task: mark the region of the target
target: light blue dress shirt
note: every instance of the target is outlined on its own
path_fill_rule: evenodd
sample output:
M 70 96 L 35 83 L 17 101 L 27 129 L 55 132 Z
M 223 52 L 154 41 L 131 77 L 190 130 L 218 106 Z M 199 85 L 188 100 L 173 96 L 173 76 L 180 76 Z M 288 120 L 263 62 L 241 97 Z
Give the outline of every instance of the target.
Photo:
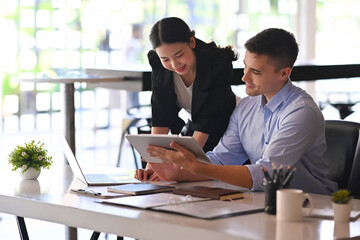
M 242 99 L 232 115 L 227 129 L 216 148 L 207 154 L 211 162 L 218 165 L 242 165 L 248 158 L 252 163 L 247 165 L 253 180 L 253 191 L 264 191 L 262 165 L 266 168 L 271 175 L 273 171 L 272 161 L 279 167 L 282 163 L 285 167 L 289 165 L 297 167 L 290 184 L 290 188 L 302 189 L 304 192 L 324 194 L 330 194 L 337 189 L 337 184 L 329 179 L 329 169 L 324 155 L 326 148 L 324 119 L 320 110 L 311 97 L 303 90 L 293 85 L 290 78 L 285 86 L 267 103 L 265 97 L 261 95 Z

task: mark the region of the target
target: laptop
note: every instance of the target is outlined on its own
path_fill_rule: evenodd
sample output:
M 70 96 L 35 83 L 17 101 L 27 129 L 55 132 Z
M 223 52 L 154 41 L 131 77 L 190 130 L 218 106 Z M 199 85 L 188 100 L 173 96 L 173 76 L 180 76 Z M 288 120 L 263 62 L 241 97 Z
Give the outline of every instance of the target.
M 132 177 L 126 173 L 111 173 L 107 174 L 103 173 L 89 174 L 84 174 L 80 163 L 75 157 L 72 151 L 66 138 L 62 134 L 62 145 L 63 151 L 69 163 L 75 177 L 81 181 L 89 186 L 98 186 L 117 185 L 135 183 L 140 183 L 142 182 Z

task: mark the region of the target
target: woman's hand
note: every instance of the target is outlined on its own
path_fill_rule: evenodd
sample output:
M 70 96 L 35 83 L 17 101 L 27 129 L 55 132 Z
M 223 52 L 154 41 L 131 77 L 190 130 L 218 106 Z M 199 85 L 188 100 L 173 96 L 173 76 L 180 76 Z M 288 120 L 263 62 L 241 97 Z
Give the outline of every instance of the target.
M 150 168 L 146 169 L 140 169 L 136 170 L 135 175 L 134 177 L 139 180 L 142 181 L 159 181 L 161 180 L 159 176 Z

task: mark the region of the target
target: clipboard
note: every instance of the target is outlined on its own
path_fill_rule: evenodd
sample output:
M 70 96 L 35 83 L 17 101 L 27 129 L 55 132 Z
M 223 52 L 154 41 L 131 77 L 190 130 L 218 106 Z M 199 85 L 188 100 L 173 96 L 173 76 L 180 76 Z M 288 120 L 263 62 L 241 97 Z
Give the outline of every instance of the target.
M 202 148 L 194 138 L 190 136 L 169 135 L 161 134 L 145 134 L 135 135 L 127 134 L 125 136 L 131 144 L 137 151 L 146 162 L 155 163 L 160 163 L 164 162 L 160 159 L 155 157 L 151 157 L 146 151 L 147 147 L 150 145 L 161 146 L 169 149 L 169 146 L 172 141 L 174 141 L 178 143 L 193 153 L 194 153 L 198 161 L 205 163 L 210 163 L 210 161 L 206 155 Z
M 253 205 L 235 201 L 230 201 L 212 200 L 209 198 L 205 198 L 193 197 L 190 195 L 185 196 L 172 194 L 173 193 L 156 193 L 154 194 L 133 196 L 106 200 L 96 201 L 100 203 L 123 206 L 170 213 L 173 213 L 196 218 L 210 220 L 235 216 L 263 212 L 265 208 L 261 205 Z

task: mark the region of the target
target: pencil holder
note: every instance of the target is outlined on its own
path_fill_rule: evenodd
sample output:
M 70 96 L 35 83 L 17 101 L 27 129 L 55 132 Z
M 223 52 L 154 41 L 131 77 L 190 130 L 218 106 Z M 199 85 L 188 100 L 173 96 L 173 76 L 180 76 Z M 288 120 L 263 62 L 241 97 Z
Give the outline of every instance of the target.
M 296 169 L 295 168 L 291 168 L 291 166 L 288 166 L 286 170 L 284 168 L 282 164 L 278 170 L 273 162 L 273 172 L 272 176 L 270 176 L 266 168 L 262 167 L 263 172 L 264 174 L 265 196 L 265 212 L 269 214 L 275 215 L 276 213 L 276 193 L 278 189 L 282 189 L 288 187 L 292 178 L 293 174 Z
M 267 182 L 265 186 L 265 212 L 269 214 L 275 215 L 276 213 L 276 191 L 278 190 L 278 186 Z

